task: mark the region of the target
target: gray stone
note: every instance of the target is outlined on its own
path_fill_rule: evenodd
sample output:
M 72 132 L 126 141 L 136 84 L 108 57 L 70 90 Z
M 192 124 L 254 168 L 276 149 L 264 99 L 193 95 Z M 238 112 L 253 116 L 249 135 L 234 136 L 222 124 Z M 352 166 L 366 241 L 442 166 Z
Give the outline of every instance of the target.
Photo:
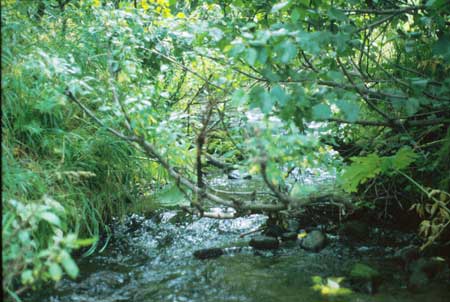
M 233 170 L 228 173 L 228 179 L 235 180 L 241 179 L 245 179 L 247 180 L 252 178 L 252 176 L 250 174 L 246 173 L 242 173 L 238 170 Z
M 222 249 L 218 248 L 207 248 L 209 249 L 204 249 L 198 250 L 193 253 L 194 257 L 201 260 L 217 258 L 224 254 L 224 252 Z
M 301 242 L 300 246 L 306 250 L 310 251 L 317 252 L 324 248 L 326 244 L 326 237 L 321 231 L 317 230 L 314 230 L 307 234 L 307 235 Z
M 255 237 L 250 240 L 249 245 L 256 249 L 266 250 L 271 249 L 277 249 L 279 246 L 279 242 L 276 238 L 267 236 L 260 235 Z
M 234 180 L 242 178 L 241 177 L 239 170 L 233 170 L 228 173 L 228 179 Z
M 293 241 L 297 240 L 298 234 L 297 236 L 297 232 L 284 232 L 286 233 L 282 233 L 281 238 L 282 241 Z

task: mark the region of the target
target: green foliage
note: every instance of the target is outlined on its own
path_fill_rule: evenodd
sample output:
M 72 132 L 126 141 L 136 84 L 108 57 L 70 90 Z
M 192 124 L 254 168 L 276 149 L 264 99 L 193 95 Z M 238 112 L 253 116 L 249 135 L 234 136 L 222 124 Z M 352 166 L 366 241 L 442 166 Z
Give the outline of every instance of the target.
M 367 265 L 362 263 L 358 263 L 353 266 L 351 271 L 350 272 L 350 276 L 359 279 L 369 280 L 377 277 L 381 274 L 378 271 Z
M 402 147 L 395 155 L 386 157 L 381 157 L 376 154 L 370 154 L 364 157 L 351 157 L 352 164 L 346 168 L 344 172 L 341 176 L 341 185 L 346 192 L 356 192 L 358 185 L 363 184 L 368 180 L 373 178 L 382 173 L 389 175 L 393 175 L 396 171 L 404 169 L 414 162 L 417 156 L 409 147 Z
M 367 184 L 390 182 L 393 192 L 406 190 L 417 201 L 426 186 L 448 191 L 449 175 L 448 157 L 449 141 L 450 60 L 448 26 L 449 8 L 441 1 L 428 1 L 419 9 L 413 2 L 359 1 L 229 1 L 226 6 L 222 1 L 70 1 L 63 7 L 47 0 L 30 2 L 2 0 L 2 164 L 4 217 L 18 217 L 8 200 L 20 200 L 26 208 L 48 194 L 64 208 L 64 216 L 50 208 L 35 216 L 45 230 L 30 234 L 39 242 L 28 257 L 40 259 L 39 252 L 58 245 L 52 238 L 49 246 L 43 244 L 58 228 L 65 234 L 95 238 L 108 231 L 107 224 L 113 216 L 121 216 L 129 208 L 138 209 L 137 200 L 148 200 L 148 209 L 157 204 L 175 205 L 185 202 L 185 195 L 171 183 L 166 170 L 154 159 L 145 159 L 137 148 L 111 135 L 65 97 L 68 89 L 106 125 L 129 135 L 142 136 L 156 146 L 166 161 L 184 176 L 194 179 L 196 137 L 203 127 L 206 108 L 214 107 L 204 150 L 221 155 L 230 162 L 240 158 L 252 173 L 258 173 L 260 158 L 267 159 L 268 178 L 279 185 L 286 180 L 286 171 L 294 168 L 331 167 L 344 170 L 341 184 L 347 192 L 365 191 L 368 202 L 373 196 Z M 46 274 L 33 275 L 32 268 L 9 269 L 9 261 L 4 271 L 21 271 L 23 281 L 58 280 L 65 273 L 75 277 L 77 271 L 64 245 L 62 259 L 44 264 Z M 406 177 L 393 177 L 401 173 L 422 184 L 411 189 L 404 188 Z M 308 194 L 308 188 L 295 186 L 291 195 Z M 337 152 L 353 162 L 344 168 Z M 14 291 L 9 280 L 8 291 Z
M 65 222 L 67 214 L 64 206 L 48 196 L 44 196 L 40 201 L 25 203 L 12 199 L 3 204 L 2 227 L 2 267 L 9 269 L 3 271 L 3 284 L 8 290 L 19 275 L 22 288 L 34 287 L 41 281 L 51 280 L 60 281 L 64 272 L 74 279 L 78 274 L 78 268 L 70 253 L 72 249 L 90 245 L 95 242 L 95 238 L 90 239 L 78 240 L 76 234 L 68 232 L 68 227 Z
M 332 297 L 348 295 L 353 292 L 348 288 L 342 287 L 340 283 L 345 279 L 341 277 L 333 277 L 323 278 L 319 276 L 313 276 L 312 280 L 314 284 L 312 287 L 313 290 L 320 292 L 321 295 L 325 297 Z

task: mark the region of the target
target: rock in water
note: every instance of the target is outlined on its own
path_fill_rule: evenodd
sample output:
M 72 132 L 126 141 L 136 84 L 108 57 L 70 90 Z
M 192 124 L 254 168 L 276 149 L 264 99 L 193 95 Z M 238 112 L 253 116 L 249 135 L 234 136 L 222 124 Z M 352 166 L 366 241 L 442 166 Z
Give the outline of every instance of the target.
M 326 237 L 321 231 L 317 230 L 314 230 L 307 234 L 307 235 L 301 242 L 300 246 L 306 250 L 310 251 L 317 252 L 324 248 L 326 244 Z
M 228 173 L 228 179 L 234 180 L 241 179 L 245 179 L 247 180 L 252 178 L 253 177 L 249 174 L 247 173 L 240 174 L 242 173 L 238 170 L 233 170 Z
M 380 273 L 376 270 L 369 266 L 361 263 L 356 263 L 353 267 L 350 273 L 350 280 L 353 289 L 357 291 L 364 292 L 371 295 L 376 293 L 382 281 Z
M 297 240 L 297 232 L 284 232 L 286 233 L 282 233 L 281 238 L 282 241 L 293 241 Z
M 230 171 L 228 175 L 228 179 L 232 179 L 232 180 L 236 179 L 240 179 L 240 174 L 238 170 L 232 170 L 234 171 Z
M 249 245 L 256 249 L 266 250 L 271 249 L 277 249 L 279 246 L 279 242 L 276 238 L 267 236 L 260 235 L 255 237 L 250 240 Z
M 217 248 L 207 248 L 209 249 L 204 249 L 198 250 L 193 253 L 194 257 L 201 260 L 217 258 L 224 254 L 224 253 L 223 249 Z

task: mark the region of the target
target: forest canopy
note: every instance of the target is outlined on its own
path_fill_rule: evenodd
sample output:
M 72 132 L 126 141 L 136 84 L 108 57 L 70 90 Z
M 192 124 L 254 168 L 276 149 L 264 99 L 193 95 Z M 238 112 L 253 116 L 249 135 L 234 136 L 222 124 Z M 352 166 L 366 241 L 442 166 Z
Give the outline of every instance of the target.
M 325 196 L 346 207 L 384 209 L 386 204 L 392 205 L 391 217 L 414 211 L 419 218 L 416 228 L 424 238 L 424 248 L 446 236 L 450 222 L 450 14 L 450 7 L 445 0 L 378 1 L 374 0 L 220 1 L 122 0 L 50 0 L 28 1 L 2 0 L 2 183 L 3 287 L 13 298 L 42 281 L 60 280 L 65 272 L 74 278 L 79 271 L 71 255 L 73 249 L 88 246 L 87 254 L 103 247 L 98 239 L 109 232 L 108 223 L 136 208 L 135 204 L 149 204 L 149 193 L 164 195 L 164 206 L 180 206 L 191 214 L 208 217 L 231 218 L 257 213 L 292 211 Z M 224 167 L 236 165 L 250 175 L 260 175 L 274 198 L 272 203 L 260 202 L 248 194 L 248 200 L 241 201 L 228 194 L 220 194 L 209 186 L 205 171 L 210 163 Z M 284 185 L 294 169 L 305 171 L 312 168 L 325 168 L 334 170 L 340 188 L 322 195 L 311 195 L 300 185 Z M 235 210 L 217 215 L 210 208 L 224 206 Z

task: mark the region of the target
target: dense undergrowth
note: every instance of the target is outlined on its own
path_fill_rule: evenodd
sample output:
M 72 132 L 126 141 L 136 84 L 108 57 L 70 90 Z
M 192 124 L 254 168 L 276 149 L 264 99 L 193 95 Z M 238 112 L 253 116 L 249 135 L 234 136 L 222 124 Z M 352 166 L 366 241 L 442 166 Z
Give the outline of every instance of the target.
M 66 40 L 59 27 L 58 21 L 49 16 L 39 22 L 27 16 L 28 4 L 2 2 L 2 85 L 2 188 L 3 228 L 2 233 L 3 289 L 11 293 L 14 288 L 18 294 L 44 280 L 59 280 L 62 276 L 61 265 L 70 276 L 76 276 L 76 266 L 71 259 L 70 253 L 72 249 L 81 246 L 91 247 L 91 251 L 96 248 L 96 238 L 109 233 L 108 224 L 113 216 L 121 217 L 127 210 L 128 204 L 138 199 L 137 183 L 141 180 L 150 180 L 159 175 L 158 170 L 139 158 L 139 152 L 128 144 L 111 136 L 102 129 L 95 127 L 80 113 L 79 109 L 67 101 L 63 93 L 69 79 L 63 77 L 76 72 L 67 60 L 83 61 L 82 56 L 101 56 L 102 49 L 91 47 L 73 52 L 73 43 L 83 32 L 72 33 L 79 36 Z M 83 67 L 83 74 L 94 74 L 105 64 L 104 60 L 98 60 Z M 76 238 L 89 238 L 94 240 L 83 241 Z
M 281 209 L 309 192 L 298 183 L 290 190 L 277 192 L 293 170 L 326 167 L 335 170 L 342 189 L 354 195 L 354 205 L 359 208 L 392 209 L 389 214 L 394 220 L 412 208 L 420 215 L 420 231 L 424 238 L 424 247 L 436 242 L 446 244 L 449 223 L 450 145 L 449 10 L 443 1 L 386 1 L 239 1 L 144 1 L 56 0 L 24 1 L 2 0 L 2 160 L 3 288 L 9 297 L 15 297 L 44 281 L 61 279 L 64 272 L 75 278 L 78 270 L 69 253 L 77 247 L 86 246 L 89 253 L 99 248 L 98 237 L 109 232 L 107 225 L 113 217 L 119 217 L 131 210 L 144 210 L 155 206 L 148 193 L 155 193 L 170 206 L 191 198 L 191 212 L 205 213 L 215 202 L 203 201 L 201 191 L 208 185 L 202 178 L 206 152 L 229 164 L 241 160 L 241 169 L 252 174 L 260 174 L 276 198 L 275 206 Z M 215 199 L 234 208 L 242 215 L 268 208 L 263 204 L 244 207 L 238 203 Z M 169 173 L 177 180 L 158 192 L 169 180 Z M 154 148 L 145 155 L 145 145 Z

